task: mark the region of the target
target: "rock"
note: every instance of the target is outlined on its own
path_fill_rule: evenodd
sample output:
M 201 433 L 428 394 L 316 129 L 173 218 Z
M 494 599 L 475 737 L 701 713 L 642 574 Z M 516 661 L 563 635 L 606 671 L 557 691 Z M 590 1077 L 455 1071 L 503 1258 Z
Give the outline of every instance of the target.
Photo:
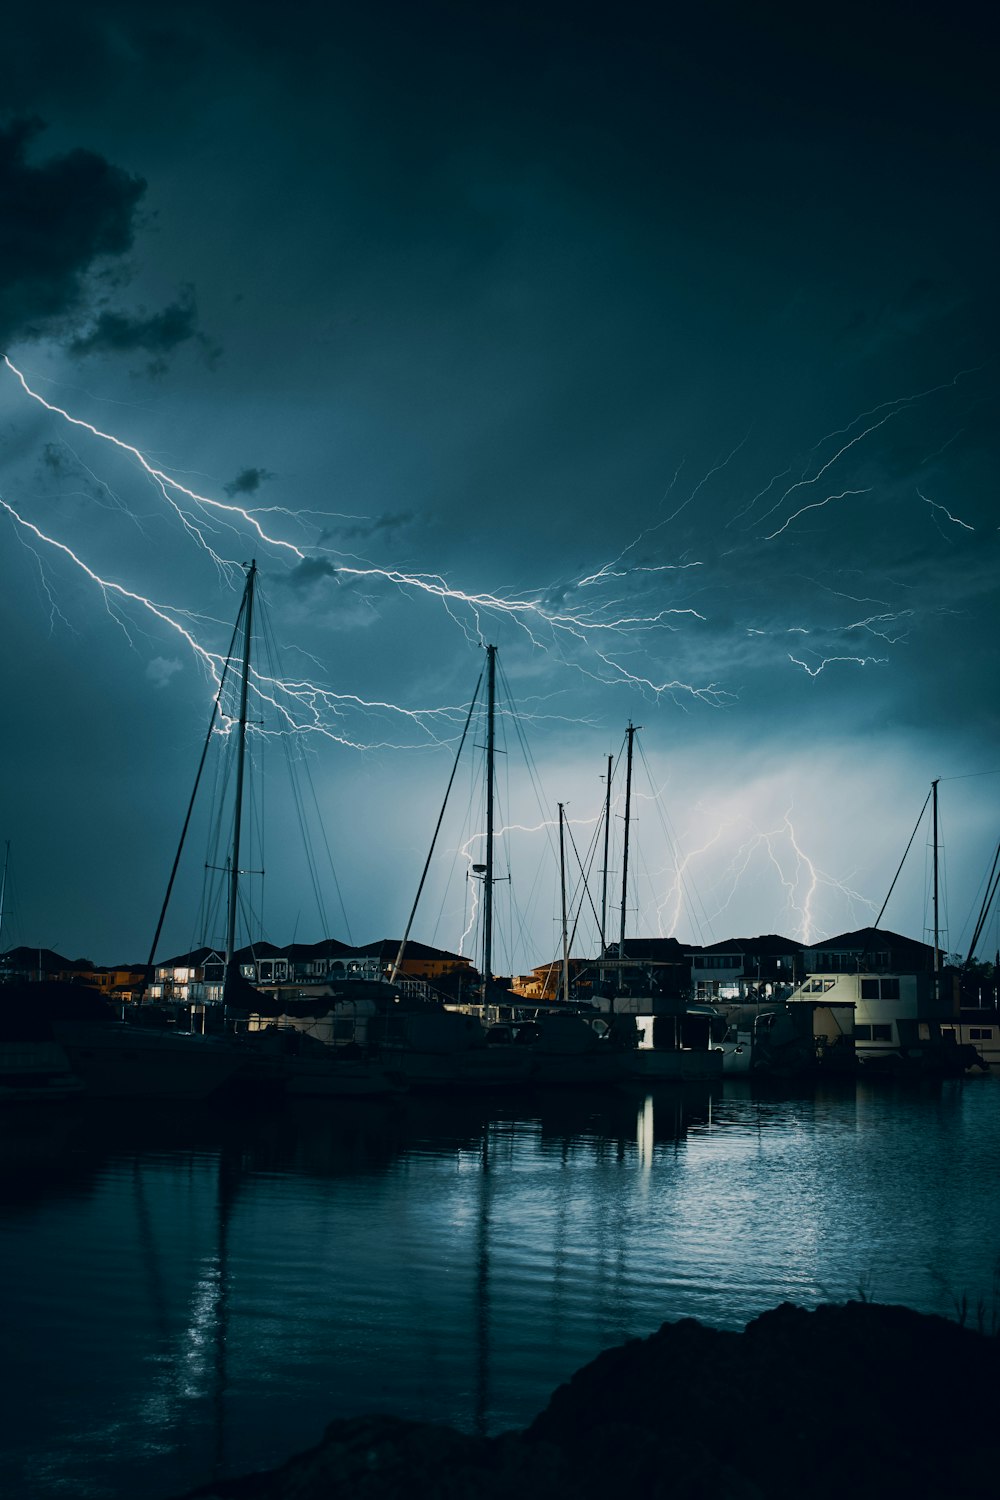
M 714 1330 L 689 1319 L 663 1325 L 654 1335 L 605 1351 L 554 1393 L 548 1405 L 523 1433 L 478 1439 L 445 1427 L 376 1416 L 330 1423 L 320 1445 L 266 1474 L 224 1481 L 195 1491 L 185 1500 L 499 1500 L 610 1500 L 620 1493 L 656 1500 L 809 1500 L 913 1500 L 965 1500 L 990 1488 L 993 1457 L 992 1421 L 1000 1389 L 1000 1341 L 953 1323 L 896 1306 L 850 1303 L 807 1311 L 786 1303 L 751 1322 L 741 1334 Z

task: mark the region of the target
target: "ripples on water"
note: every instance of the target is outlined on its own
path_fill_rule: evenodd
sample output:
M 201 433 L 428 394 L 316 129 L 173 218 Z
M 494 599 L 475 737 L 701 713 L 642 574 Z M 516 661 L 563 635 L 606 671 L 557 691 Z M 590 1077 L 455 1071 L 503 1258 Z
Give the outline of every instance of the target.
M 166 1497 L 218 1475 L 271 1465 L 317 1440 L 328 1419 L 376 1410 L 492 1433 L 529 1422 L 556 1385 L 603 1348 L 685 1315 L 731 1329 L 785 1298 L 805 1305 L 863 1295 L 954 1316 L 965 1296 L 971 1321 L 1000 1314 L 995 1273 L 1000 1246 L 1000 1080 L 992 1077 L 908 1090 L 878 1085 L 771 1098 L 728 1083 L 715 1094 L 573 1096 L 509 1103 L 419 1099 L 253 1115 L 216 1112 L 186 1119 L 124 1111 L 5 1121 L 0 1229 L 5 1388 L 0 1418 L 0 1488 L 10 1497 Z

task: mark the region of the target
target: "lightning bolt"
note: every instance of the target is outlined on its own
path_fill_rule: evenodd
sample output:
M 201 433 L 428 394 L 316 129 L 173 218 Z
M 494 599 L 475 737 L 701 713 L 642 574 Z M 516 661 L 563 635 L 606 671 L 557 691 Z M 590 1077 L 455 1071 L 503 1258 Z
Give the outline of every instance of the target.
M 811 510 L 823 508 L 834 501 L 861 494 L 870 493 L 873 487 L 869 486 L 861 489 L 846 489 L 838 493 L 829 495 L 822 500 L 811 503 L 802 507 L 791 515 L 786 520 L 778 529 L 764 537 L 764 541 L 771 541 L 784 532 L 799 517 Z
M 799 666 L 810 676 L 814 678 L 819 676 L 827 666 L 839 663 L 848 663 L 862 667 L 874 664 L 885 664 L 889 658 L 881 657 L 856 657 L 846 656 L 824 657 L 816 667 L 812 667 L 807 663 L 789 653 L 788 658 L 793 664 Z
M 728 910 L 756 857 L 762 855 L 774 870 L 785 895 L 786 907 L 797 923 L 796 937 L 804 943 L 810 942 L 817 925 L 814 904 L 821 889 L 829 889 L 844 897 L 852 909 L 856 904 L 875 911 L 875 904 L 850 887 L 847 883 L 823 871 L 803 850 L 789 808 L 775 827 L 759 828 L 744 816 L 720 822 L 712 836 L 677 862 L 674 881 L 659 909 L 674 901 L 674 919 L 670 934 L 674 933 L 680 914 L 683 878 L 697 859 L 719 845 L 724 835 L 736 833 L 742 827 L 749 827 L 749 834 L 732 856 L 715 883 L 716 888 L 728 885 L 728 892 L 708 918 L 711 927 Z M 782 846 L 791 850 L 791 869 L 782 853 Z
M 248 507 L 204 495 L 153 463 L 135 445 L 74 414 L 40 394 L 6 355 L 2 361 L 29 399 L 60 420 L 127 455 L 154 486 L 191 540 L 207 553 L 220 574 L 230 586 L 241 572 L 237 563 L 220 555 L 208 537 L 223 527 L 239 536 L 241 527 L 249 530 L 260 544 L 300 564 L 317 554 L 337 559 L 332 572 L 340 581 L 373 582 L 437 601 L 472 644 L 485 642 L 484 619 L 508 619 L 524 633 L 533 649 L 544 651 L 561 638 L 587 646 L 595 634 L 629 638 L 639 633 L 673 629 L 678 618 L 705 619 L 690 606 L 665 607 L 643 616 L 627 611 L 612 597 L 586 610 L 548 609 L 543 589 L 509 597 L 492 591 L 469 591 L 453 585 L 439 574 L 373 566 L 320 544 L 309 551 L 264 527 L 259 516 L 280 516 L 301 525 L 303 516 L 285 507 Z M 38 538 L 63 553 L 99 587 L 107 604 L 109 594 L 118 592 L 149 612 L 177 616 L 184 612 L 156 604 L 100 577 L 73 549 L 35 528 Z M 725 700 L 713 684 L 675 683 L 651 691 L 687 693 L 715 707 Z M 317 703 L 336 704 L 339 696 L 310 684 L 289 685 L 290 696 L 311 699 L 310 716 L 314 729 Z M 391 704 L 364 704 L 368 707 L 402 713 L 421 721 L 429 714 L 448 713 L 452 710 L 407 711 Z M 641 687 L 643 680 L 601 657 L 622 682 Z M 612 577 L 607 566 L 581 582 L 580 587 Z M 29 525 L 8 500 L 4 506 L 16 521 Z M 198 647 L 202 659 L 211 654 Z M 697 564 L 677 564 L 678 570 Z
M 920 498 L 929 506 L 934 510 L 943 512 L 949 521 L 958 526 L 970 532 L 974 532 L 975 528 L 954 515 L 944 505 L 930 499 L 918 489 L 917 492 Z

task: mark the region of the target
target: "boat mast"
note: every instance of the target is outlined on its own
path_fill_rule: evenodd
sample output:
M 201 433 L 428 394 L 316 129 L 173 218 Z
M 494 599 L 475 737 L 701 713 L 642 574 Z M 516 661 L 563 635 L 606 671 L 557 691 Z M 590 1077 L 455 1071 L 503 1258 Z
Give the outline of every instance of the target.
M 600 933 L 600 958 L 605 958 L 607 911 L 608 871 L 611 802 L 611 788 L 613 756 L 608 754 L 607 784 L 605 806 L 604 847 Z
M 618 986 L 620 990 L 623 982 L 624 947 L 625 941 L 630 815 L 632 769 L 635 728 L 630 720 L 627 731 L 627 760 L 624 829 L 623 870 L 619 951 Z
M 940 1001 L 940 972 L 939 923 L 939 879 L 938 852 L 939 848 L 938 827 L 938 782 L 936 778 L 932 783 L 933 800 L 932 805 L 933 829 L 933 906 L 934 928 L 934 994 L 935 1002 Z
M 486 837 L 484 887 L 484 927 L 482 988 L 483 1002 L 487 1000 L 492 981 L 492 952 L 494 841 L 494 770 L 495 748 L 495 683 L 496 645 L 488 645 L 487 649 L 488 675 L 486 770 Z
M 569 1002 L 569 952 L 566 898 L 564 831 L 564 804 L 559 802 L 559 835 L 561 902 L 562 932 L 562 997 L 564 1002 Z
M 251 560 L 244 596 L 244 632 L 238 737 L 233 840 L 230 876 L 228 921 L 225 963 L 225 983 L 228 987 L 235 949 L 243 796 L 245 765 L 248 693 L 252 629 L 253 599 L 256 570 L 255 560 Z
M 482 674 L 480 674 L 465 722 L 432 840 L 418 886 L 417 891 L 407 924 L 388 978 L 390 984 L 395 984 L 402 966 L 409 937 L 423 888 L 429 869 L 451 791 L 458 768 L 460 758 L 482 683 Z

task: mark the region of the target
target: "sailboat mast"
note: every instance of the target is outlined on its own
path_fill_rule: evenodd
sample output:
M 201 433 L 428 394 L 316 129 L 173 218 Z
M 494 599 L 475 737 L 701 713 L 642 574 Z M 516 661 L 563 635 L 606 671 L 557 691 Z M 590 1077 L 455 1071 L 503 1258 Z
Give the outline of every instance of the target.
M 627 757 L 624 832 L 622 891 L 620 930 L 618 982 L 620 989 L 623 981 L 623 973 L 627 896 L 628 861 L 630 821 L 631 787 L 635 728 L 630 721 L 627 731 Z
M 559 835 L 560 869 L 562 936 L 562 997 L 564 1002 L 569 1002 L 569 950 L 566 899 L 564 830 L 564 804 L 559 802 Z
M 933 831 L 933 908 L 934 930 L 934 993 L 935 1001 L 940 1000 L 940 972 L 939 923 L 939 836 L 938 813 L 938 782 L 936 778 L 932 783 L 933 800 L 932 805 Z
M 492 957 L 494 838 L 495 682 L 496 646 L 490 644 L 487 648 L 488 670 L 486 772 L 486 836 L 484 890 L 484 924 L 482 985 L 484 1002 L 487 998 L 492 982 Z
M 609 754 L 608 761 L 605 807 L 604 846 L 600 935 L 600 955 L 603 960 L 605 955 L 606 941 L 608 874 L 611 801 L 611 788 L 613 756 Z
M 230 879 L 228 921 L 226 951 L 226 975 L 227 981 L 235 950 L 243 798 L 245 766 L 248 694 L 252 629 L 253 601 L 256 565 L 253 559 L 248 572 L 244 596 L 244 632 L 238 737 L 233 840 Z

